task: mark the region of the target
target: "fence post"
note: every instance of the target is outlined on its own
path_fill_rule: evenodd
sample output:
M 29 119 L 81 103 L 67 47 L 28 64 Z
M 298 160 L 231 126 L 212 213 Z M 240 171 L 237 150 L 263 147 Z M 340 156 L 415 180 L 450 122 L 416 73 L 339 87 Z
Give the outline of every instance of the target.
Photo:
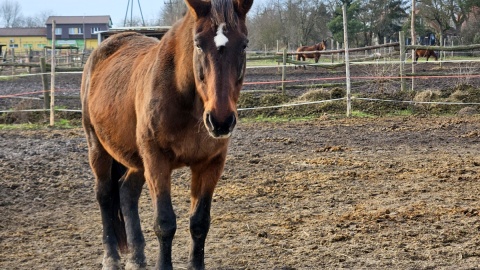
M 51 91 L 50 110 L 50 126 L 54 126 L 55 122 L 54 116 L 55 94 L 55 73 L 56 63 L 55 46 L 56 38 L 55 33 L 56 23 L 54 19 L 52 22 L 52 36 L 51 57 L 51 82 L 50 89 L 51 87 L 50 93 Z
M 400 30 L 399 35 L 400 55 L 400 67 L 401 87 L 401 91 L 405 91 L 406 84 L 404 74 L 405 76 L 405 62 L 404 64 L 405 58 L 405 39 L 404 32 Z
M 336 50 L 339 50 L 340 49 L 340 45 L 338 41 L 336 43 Z M 340 53 L 337 53 L 337 62 L 340 62 Z
M 40 57 L 40 70 L 42 74 L 41 76 L 42 80 L 42 84 L 44 93 L 44 109 L 46 110 L 50 108 L 50 100 L 48 79 L 46 72 L 47 72 L 46 67 L 46 62 L 45 57 Z
M 442 67 L 442 63 L 445 59 L 445 51 L 440 51 L 439 53 L 440 63 L 440 67 Z M 440 46 L 444 46 L 443 34 L 441 32 L 440 37 Z M 453 51 L 452 52 L 453 54 Z
M 347 22 L 346 4 L 343 4 L 342 8 L 343 16 L 344 36 L 345 57 L 346 74 L 347 100 L 347 111 L 346 113 L 347 117 L 351 117 L 351 91 L 350 76 L 349 55 L 348 37 Z
M 332 51 L 334 47 L 334 41 L 335 40 L 331 39 L 331 46 L 330 47 Z M 333 53 L 329 55 L 331 55 L 331 63 L 334 63 L 334 54 Z
M 283 53 L 283 58 L 282 75 L 282 94 L 285 94 L 285 86 L 286 72 L 287 54 L 287 48 L 284 48 Z
M 27 63 L 31 63 L 31 61 L 33 57 L 32 49 L 29 46 L 28 51 L 28 53 L 26 61 Z M 27 71 L 30 75 L 31 71 L 31 66 L 28 66 L 27 69 Z
M 384 47 L 383 50 L 384 55 L 383 60 L 384 58 L 384 63 L 386 62 L 387 48 L 388 47 Z M 387 44 L 387 37 L 384 37 L 383 45 L 384 43 L 384 45 Z
M 12 68 L 12 75 L 15 75 L 15 50 L 14 48 L 11 48 L 11 55 L 12 65 L 13 63 Z

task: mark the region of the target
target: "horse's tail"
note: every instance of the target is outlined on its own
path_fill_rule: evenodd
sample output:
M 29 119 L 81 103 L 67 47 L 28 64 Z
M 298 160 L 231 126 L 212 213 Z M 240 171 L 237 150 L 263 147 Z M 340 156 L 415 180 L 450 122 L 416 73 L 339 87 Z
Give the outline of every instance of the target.
M 127 173 L 127 168 L 115 160 L 113 160 L 111 170 L 111 178 L 113 186 L 112 191 L 114 217 L 113 223 L 114 227 L 114 231 L 120 251 L 124 254 L 128 253 L 128 248 L 126 232 L 124 218 L 120 205 L 120 187 L 122 183 L 122 177 Z

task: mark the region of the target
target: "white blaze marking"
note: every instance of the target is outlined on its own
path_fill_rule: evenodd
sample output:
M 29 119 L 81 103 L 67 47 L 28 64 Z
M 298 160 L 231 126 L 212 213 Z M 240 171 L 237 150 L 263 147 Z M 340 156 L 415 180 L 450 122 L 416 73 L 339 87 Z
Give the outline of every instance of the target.
M 226 46 L 224 45 L 228 42 L 228 38 L 224 35 L 223 31 L 223 27 L 227 24 L 223 23 L 221 23 L 218 27 L 218 29 L 216 33 L 217 34 L 214 38 L 214 42 L 215 42 L 217 48 L 221 47 L 222 46 Z

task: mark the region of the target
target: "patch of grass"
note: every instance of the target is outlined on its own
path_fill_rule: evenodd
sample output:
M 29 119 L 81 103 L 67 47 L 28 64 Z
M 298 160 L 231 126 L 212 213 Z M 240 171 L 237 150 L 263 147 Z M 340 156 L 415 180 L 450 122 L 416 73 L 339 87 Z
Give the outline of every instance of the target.
M 0 124 L 0 130 L 34 130 L 41 129 L 45 127 L 46 126 L 38 123 L 24 123 L 22 124 Z
M 74 126 L 71 120 L 67 119 L 60 119 L 56 121 L 55 124 L 56 127 L 65 128 L 73 128 Z
M 247 65 L 247 67 L 252 67 L 269 66 L 277 66 L 277 62 L 272 60 L 258 60 L 256 61 L 249 61 Z
M 16 78 L 18 77 L 8 76 L 0 76 L 0 81 L 10 81 L 18 79 Z
M 403 110 L 397 110 L 391 113 L 387 114 L 387 116 L 410 116 L 414 115 L 414 112 L 410 109 L 405 109 Z
M 351 116 L 355 117 L 364 118 L 374 118 L 375 116 L 371 114 L 361 111 L 357 110 L 352 110 L 351 115 Z

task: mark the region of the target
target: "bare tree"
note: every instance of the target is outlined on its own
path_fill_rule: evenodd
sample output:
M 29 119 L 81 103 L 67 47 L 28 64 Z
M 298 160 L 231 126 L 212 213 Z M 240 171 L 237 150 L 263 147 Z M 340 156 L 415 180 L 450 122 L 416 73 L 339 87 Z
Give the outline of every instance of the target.
M 270 48 L 279 40 L 283 46 L 289 44 L 293 47 L 301 45 L 308 45 L 320 42 L 322 39 L 326 39 L 330 35 L 327 27 L 327 23 L 330 17 L 327 11 L 327 6 L 320 0 L 271 0 L 253 11 L 250 16 L 249 30 L 250 42 L 249 47 L 252 49 L 262 49 L 265 44 Z
M 18 25 L 22 27 L 44 27 L 49 16 L 55 16 L 54 12 L 50 10 L 46 10 L 39 13 L 33 16 L 22 17 L 17 21 L 21 22 Z
M 288 44 L 288 38 L 284 30 L 285 29 L 281 21 L 281 9 L 273 0 L 268 3 L 266 3 L 251 12 L 250 20 L 248 20 L 249 34 L 249 49 L 260 50 L 266 46 L 273 49 L 276 45 L 276 43 L 279 39 L 283 44 Z
M 183 0 L 166 0 L 165 2 L 164 9 L 160 11 L 160 17 L 158 23 L 160 25 L 162 25 L 167 26 L 172 25 L 181 18 L 182 18 L 186 11 L 186 6 Z
M 3 22 L 3 26 L 6 27 L 13 27 L 18 26 L 18 20 L 20 19 L 21 15 L 21 8 L 20 4 L 16 1 L 6 0 L 2 0 L 4 1 L 0 3 L 0 17 Z

